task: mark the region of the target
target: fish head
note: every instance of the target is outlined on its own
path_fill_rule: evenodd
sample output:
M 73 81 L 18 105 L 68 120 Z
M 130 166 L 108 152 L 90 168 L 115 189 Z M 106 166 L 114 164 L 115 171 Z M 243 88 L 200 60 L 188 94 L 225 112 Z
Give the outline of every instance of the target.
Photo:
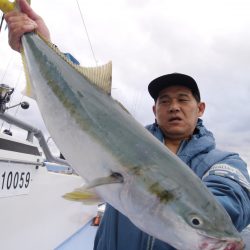
M 177 205 L 178 202 L 171 208 L 175 210 L 173 212 L 177 214 L 172 222 L 179 237 L 175 242 L 179 241 L 177 249 L 189 250 L 193 249 L 202 250 L 240 250 L 244 249 L 244 243 L 239 233 L 234 226 L 232 222 L 230 217 L 224 208 L 217 202 L 212 199 L 209 203 L 203 203 L 207 205 L 201 207 L 199 202 L 191 204 L 186 200 L 184 205 L 180 203 Z M 169 210 L 167 213 L 169 214 Z
M 244 244 L 238 232 L 235 228 L 229 216 L 225 210 L 214 198 L 207 190 L 198 189 L 197 193 L 193 189 L 193 193 L 185 192 L 177 185 L 168 180 L 168 186 L 167 188 L 164 181 L 151 184 L 149 189 L 142 188 L 143 185 L 138 186 L 140 179 L 135 181 L 125 181 L 122 186 L 120 195 L 122 207 L 117 208 L 123 213 L 137 226 L 143 231 L 169 244 L 177 249 L 186 250 L 240 250 L 244 249 Z
M 174 227 L 172 229 L 176 231 L 174 237 L 176 237 L 173 244 L 177 249 L 186 250 L 242 250 L 244 249 L 244 243 L 239 234 L 235 228 L 232 223 L 228 223 L 228 220 L 223 220 L 223 215 L 221 218 L 216 224 L 213 220 L 207 220 L 202 214 L 198 214 L 188 216 L 189 221 L 187 223 L 186 219 L 180 218 L 175 218 L 173 223 Z
M 196 242 L 194 240 L 194 245 L 195 245 L 193 249 L 202 250 L 240 250 L 244 249 L 244 243 L 240 236 L 238 232 L 230 221 L 230 218 L 224 218 L 224 216 L 227 217 L 227 213 L 225 216 L 223 209 L 222 213 L 215 211 L 215 217 L 210 219 L 204 218 L 203 214 L 193 214 L 190 216 L 188 216 L 189 221 L 188 224 L 190 226 L 190 230 L 192 230 L 194 235 L 194 239 L 197 239 Z M 215 222 L 214 218 L 217 218 L 219 221 Z M 221 216 L 220 218 L 219 213 Z
M 231 218 L 225 209 L 220 203 L 216 201 L 216 202 L 209 206 L 208 205 L 207 212 L 210 216 L 205 218 L 205 225 L 203 229 L 196 231 L 202 236 L 203 236 L 201 245 L 200 249 L 211 250 L 215 249 L 230 250 L 239 250 L 244 249 L 244 243 L 239 232 L 237 230 L 233 224 Z
M 172 191 L 173 200 L 166 205 L 164 209 L 166 212 L 162 219 L 169 220 L 165 217 L 172 214 L 173 218 L 171 222 L 172 224 L 172 229 L 176 231 L 175 236 L 179 238 L 174 241 L 178 243 L 177 249 L 189 250 L 193 249 L 202 250 L 240 250 L 244 249 L 244 243 L 239 233 L 234 226 L 230 217 L 223 206 L 212 196 L 210 192 L 202 192 L 204 190 L 200 189 L 201 193 L 199 193 L 200 201 L 195 200 L 191 194 L 186 198 L 183 191 L 179 195 Z

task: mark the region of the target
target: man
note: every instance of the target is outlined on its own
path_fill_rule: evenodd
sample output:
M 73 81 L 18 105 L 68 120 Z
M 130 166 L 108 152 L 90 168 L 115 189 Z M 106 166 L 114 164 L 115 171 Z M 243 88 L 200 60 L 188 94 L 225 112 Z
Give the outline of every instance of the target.
M 215 142 L 212 133 L 207 130 L 202 123 L 201 117 L 205 110 L 205 104 L 201 102 L 199 89 L 194 79 L 189 76 L 182 74 L 175 73 L 158 77 L 149 84 L 149 92 L 155 101 L 153 109 L 156 119 L 155 123 L 146 127 L 149 131 L 179 157 L 202 179 L 204 183 L 228 212 L 236 228 L 240 231 L 248 225 L 250 221 L 250 187 L 246 164 L 234 153 L 223 152 L 215 148 Z M 106 210 L 96 236 L 94 248 L 96 250 L 164 250 L 172 250 L 174 248 L 165 243 L 150 236 L 138 229 L 130 220 L 108 204 Z M 26 4 L 25 0 L 19 0 L 20 9 L 25 13 L 14 12 L 8 13 L 5 17 L 9 27 L 9 42 L 11 47 L 19 52 L 20 49 L 20 37 L 25 33 L 35 29 L 49 40 L 49 32 L 41 17 L 40 17 Z
M 177 73 L 164 75 L 152 81 L 148 87 L 149 92 L 155 102 L 153 109 L 156 119 L 155 123 L 146 127 L 149 131 L 170 149 L 174 153 L 178 155 L 203 181 L 204 183 L 228 212 L 236 228 L 240 231 L 246 227 L 250 221 L 250 192 L 249 178 L 246 165 L 237 154 L 221 151 L 215 148 L 215 142 L 212 134 L 204 127 L 200 118 L 203 114 L 205 110 L 205 103 L 201 102 L 199 89 L 194 79 L 189 76 Z M 108 204 L 95 240 L 95 250 L 123 250 L 127 249 L 134 250 L 141 250 L 145 249 L 156 250 L 173 250 L 174 248 L 163 242 L 148 235 L 137 228 L 123 215 Z

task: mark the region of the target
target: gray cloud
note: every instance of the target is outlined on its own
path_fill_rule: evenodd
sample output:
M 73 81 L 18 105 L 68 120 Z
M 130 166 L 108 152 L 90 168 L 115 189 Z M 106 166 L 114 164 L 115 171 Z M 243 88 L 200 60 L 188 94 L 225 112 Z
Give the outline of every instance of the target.
M 153 102 L 147 92 L 147 85 L 154 78 L 170 72 L 182 72 L 192 75 L 197 81 L 200 87 L 202 99 L 208 104 L 203 118 L 208 128 L 215 133 L 218 146 L 223 149 L 239 152 L 250 164 L 249 140 L 250 130 L 248 125 L 250 121 L 249 97 L 250 91 L 250 59 L 250 34 L 249 30 L 250 18 L 248 13 L 249 5 L 246 1 L 241 0 L 225 1 L 186 1 L 182 0 L 178 1 L 160 0 L 156 2 L 152 0 L 144 1 L 121 0 L 115 1 L 79 1 L 99 65 L 113 59 L 113 96 L 121 101 L 142 125 L 150 123 L 155 119 L 151 110 Z M 95 65 L 75 1 L 64 1 L 54 0 L 53 2 L 49 1 L 35 2 L 33 6 L 44 18 L 50 28 L 53 41 L 61 50 L 70 52 L 80 61 L 82 65 L 91 66 Z M 36 115 L 30 115 L 26 112 L 23 116 L 36 124 L 41 122 Z M 7 53 L 0 48 L 0 56 L 8 57 Z M 2 72 L 7 67 L 0 62 Z M 8 78 L 10 83 L 15 84 L 15 79 Z M 18 71 L 18 67 L 12 66 L 13 71 Z M 54 13 L 60 5 L 60 11 Z

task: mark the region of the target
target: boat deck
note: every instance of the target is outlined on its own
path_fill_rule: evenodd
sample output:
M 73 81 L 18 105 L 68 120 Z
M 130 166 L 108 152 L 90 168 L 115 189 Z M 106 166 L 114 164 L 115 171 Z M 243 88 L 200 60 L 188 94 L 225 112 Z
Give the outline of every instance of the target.
M 78 250 L 93 250 L 94 242 L 95 235 L 98 227 L 94 226 L 91 226 L 92 220 L 89 221 L 89 222 L 77 231 L 77 232 L 67 239 L 57 247 L 56 246 L 55 250 L 73 250 L 71 249 Z

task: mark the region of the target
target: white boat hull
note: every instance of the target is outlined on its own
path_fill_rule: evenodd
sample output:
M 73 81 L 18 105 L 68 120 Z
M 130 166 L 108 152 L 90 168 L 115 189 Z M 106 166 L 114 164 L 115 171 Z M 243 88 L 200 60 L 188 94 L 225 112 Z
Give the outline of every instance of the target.
M 0 195 L 0 206 L 1 210 L 0 217 L 0 249 L 9 250 L 23 249 L 28 250 L 49 250 L 57 248 L 63 242 L 78 231 L 96 215 L 97 209 L 97 205 L 87 206 L 80 203 L 68 201 L 62 198 L 65 193 L 69 192 L 83 184 L 82 178 L 78 176 L 61 173 L 55 173 L 48 171 L 46 167 L 42 166 L 41 155 L 33 155 L 29 152 L 21 152 L 26 146 L 32 146 L 32 143 L 24 141 L 22 147 L 18 153 L 19 148 L 8 150 L 5 142 L 0 148 L 0 189 L 2 188 Z M 14 141 L 12 137 L 7 137 L 1 134 L 0 138 L 9 139 Z M 32 178 L 26 180 L 28 172 L 32 174 Z M 26 172 L 23 175 L 25 181 L 21 181 L 21 172 Z M 28 184 L 27 180 L 29 180 L 29 188 L 23 188 L 25 184 Z M 14 176 L 19 177 L 14 180 Z M 20 142 L 15 140 L 16 144 Z

